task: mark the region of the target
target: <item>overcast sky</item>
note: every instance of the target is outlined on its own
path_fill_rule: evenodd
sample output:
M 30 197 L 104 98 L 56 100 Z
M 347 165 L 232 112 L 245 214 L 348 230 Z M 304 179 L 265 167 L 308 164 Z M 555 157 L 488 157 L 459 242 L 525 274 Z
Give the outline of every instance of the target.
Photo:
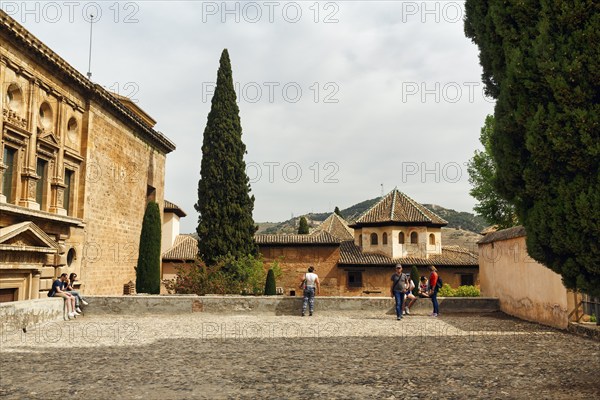
M 486 115 L 493 112 L 493 101 L 484 97 L 477 48 L 463 35 L 464 2 L 341 1 L 325 2 L 211 2 L 189 1 L 81 2 L 1 2 L 1 7 L 84 75 L 88 70 L 89 24 L 86 16 L 94 12 L 92 56 L 92 80 L 135 101 L 158 122 L 155 128 L 175 142 L 178 149 L 167 156 L 165 197 L 178 205 L 189 215 L 182 220 L 182 233 L 194 231 L 198 218 L 193 206 L 197 199 L 202 140 L 221 51 L 228 48 L 237 88 L 244 141 L 247 147 L 246 161 L 255 201 L 254 220 L 258 222 L 279 221 L 310 212 L 332 211 L 336 205 L 342 209 L 396 187 L 421 203 L 433 203 L 460 211 L 471 211 L 475 201 L 470 196 L 466 163 L 480 146 L 478 136 Z

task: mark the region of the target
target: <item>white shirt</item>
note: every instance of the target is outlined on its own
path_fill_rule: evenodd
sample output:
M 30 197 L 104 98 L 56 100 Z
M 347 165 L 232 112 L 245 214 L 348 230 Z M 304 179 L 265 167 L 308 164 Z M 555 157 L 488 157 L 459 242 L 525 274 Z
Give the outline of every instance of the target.
M 315 287 L 315 282 L 318 278 L 318 275 L 314 273 L 310 273 L 310 272 L 305 274 L 305 278 L 306 282 L 305 283 L 306 287 Z

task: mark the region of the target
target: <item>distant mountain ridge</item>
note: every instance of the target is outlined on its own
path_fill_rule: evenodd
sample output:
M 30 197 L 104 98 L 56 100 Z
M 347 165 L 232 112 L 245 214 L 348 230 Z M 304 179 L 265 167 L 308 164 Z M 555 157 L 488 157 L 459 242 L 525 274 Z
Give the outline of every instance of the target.
M 467 212 L 460 212 L 437 205 L 431 204 L 422 204 L 448 222 L 447 228 L 452 228 L 466 230 L 476 233 L 480 232 L 488 225 L 483 218 Z M 299 219 L 303 216 L 307 219 L 310 228 L 313 228 L 325 220 L 334 211 L 321 213 L 311 213 L 292 218 L 282 222 L 274 222 L 257 223 L 259 226 L 258 234 L 284 234 L 297 233 Z M 375 204 L 382 197 L 378 197 L 373 199 L 363 201 L 340 211 L 343 218 L 350 223 L 354 221 L 363 213 Z

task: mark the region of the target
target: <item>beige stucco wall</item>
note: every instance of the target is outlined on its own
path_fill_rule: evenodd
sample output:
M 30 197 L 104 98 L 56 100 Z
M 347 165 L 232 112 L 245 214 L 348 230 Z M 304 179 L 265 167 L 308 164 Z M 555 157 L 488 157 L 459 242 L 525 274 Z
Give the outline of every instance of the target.
M 161 254 L 165 252 L 170 249 L 173 245 L 176 238 L 179 233 L 180 227 L 180 223 L 179 216 L 172 212 L 165 212 L 163 216 L 161 245 Z
M 569 293 L 562 283 L 560 275 L 530 258 L 526 250 L 525 237 L 513 238 L 479 246 L 479 277 L 482 296 L 499 297 L 501 310 L 508 314 L 524 319 L 563 329 L 567 328 L 569 320 L 568 315 L 573 308 L 573 295 Z
M 360 246 L 360 238 L 362 234 L 362 240 L 363 252 L 368 253 L 375 253 L 382 254 L 391 258 L 412 257 L 419 257 L 423 258 L 432 254 L 441 254 L 441 228 L 419 226 L 411 227 L 394 227 L 389 226 L 385 227 L 369 227 L 359 228 L 354 230 L 355 240 L 355 245 Z M 410 238 L 412 232 L 418 233 L 418 243 L 412 245 Z M 371 245 L 371 234 L 375 232 L 378 236 L 378 245 Z M 429 239 L 430 233 L 434 235 L 435 241 L 434 245 L 429 245 Z M 404 232 L 404 244 L 399 244 L 399 238 L 400 232 Z M 383 245 L 383 234 L 387 233 L 387 244 Z

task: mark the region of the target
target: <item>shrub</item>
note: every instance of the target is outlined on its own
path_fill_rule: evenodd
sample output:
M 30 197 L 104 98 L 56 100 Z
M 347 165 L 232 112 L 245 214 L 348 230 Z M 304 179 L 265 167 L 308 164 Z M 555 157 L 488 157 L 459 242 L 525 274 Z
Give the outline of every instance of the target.
M 438 296 L 443 297 L 480 297 L 480 292 L 479 288 L 470 285 L 460 286 L 456 289 L 453 289 L 450 285 L 446 283 L 438 292 Z
M 264 292 L 265 295 L 276 295 L 276 284 L 275 275 L 273 269 L 269 269 L 266 280 Z
M 480 292 L 479 288 L 476 287 L 471 285 L 466 285 L 464 286 L 460 286 L 456 289 L 455 294 L 456 297 L 478 297 L 480 296 Z
M 594 314 L 592 314 L 590 318 L 590 322 L 597 322 L 596 315 Z
M 185 294 L 250 294 L 257 295 L 263 293 L 265 278 L 266 274 L 264 269 L 262 260 L 249 255 L 236 259 L 230 256 L 220 258 L 214 266 L 208 266 L 200 261 L 190 266 L 184 264 L 176 268 L 178 274 L 176 279 L 164 281 L 165 285 L 170 293 Z
M 454 297 L 455 295 L 455 291 L 449 284 L 445 283 L 442 287 L 443 288 L 439 289 L 438 294 L 439 297 Z

